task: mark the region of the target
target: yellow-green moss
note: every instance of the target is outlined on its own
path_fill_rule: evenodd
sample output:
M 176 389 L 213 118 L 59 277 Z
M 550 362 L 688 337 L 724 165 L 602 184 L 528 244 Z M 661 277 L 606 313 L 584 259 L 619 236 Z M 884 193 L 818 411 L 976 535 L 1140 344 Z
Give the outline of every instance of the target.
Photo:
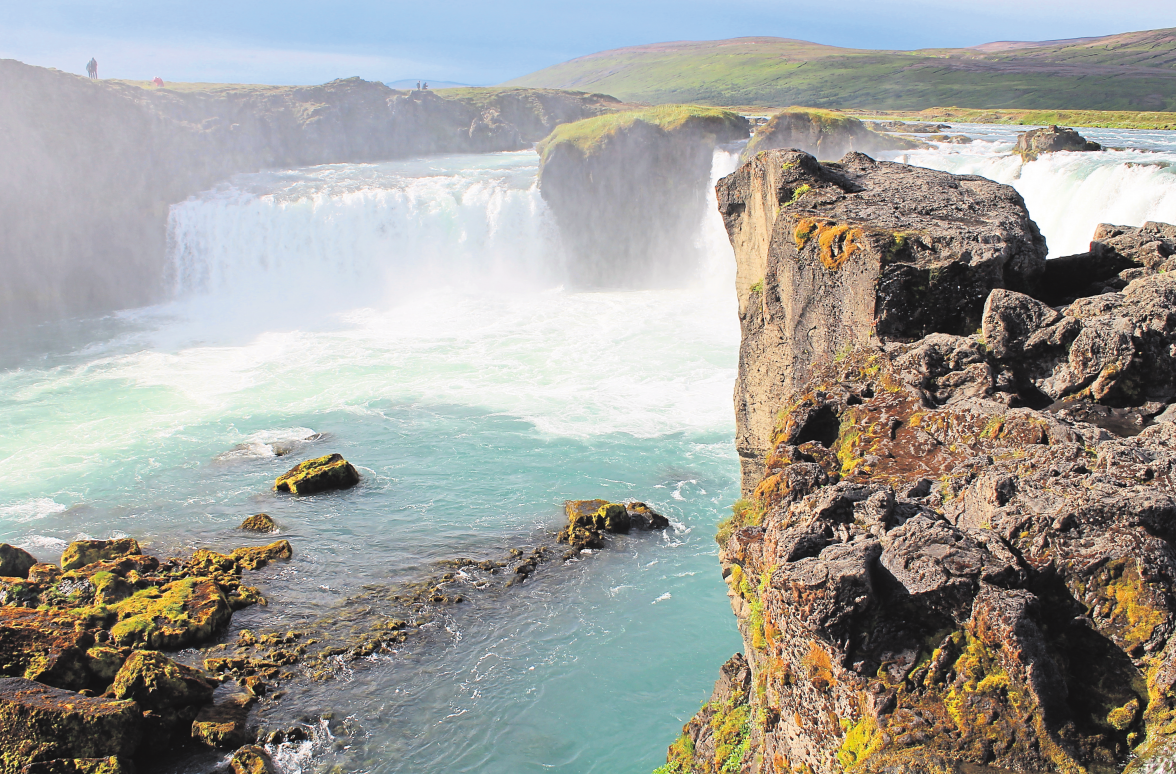
M 837 760 L 843 768 L 848 769 L 865 760 L 882 747 L 882 741 L 877 724 L 873 717 L 867 715 L 848 730 L 837 753 Z

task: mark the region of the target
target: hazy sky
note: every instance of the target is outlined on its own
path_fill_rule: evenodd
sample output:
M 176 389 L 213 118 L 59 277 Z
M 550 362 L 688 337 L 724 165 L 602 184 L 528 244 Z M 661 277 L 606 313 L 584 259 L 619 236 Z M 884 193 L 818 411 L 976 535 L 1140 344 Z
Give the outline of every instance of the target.
M 597 0 L 566 4 L 528 0 L 402 2 L 281 0 L 101 0 L 0 0 L 0 56 L 79 73 L 92 55 L 98 59 L 102 77 L 228 82 L 315 83 L 356 75 L 372 80 L 433 79 L 484 85 L 500 82 L 568 59 L 606 49 L 651 42 L 770 35 L 859 48 L 909 48 L 974 45 L 995 40 L 1038 40 L 1099 35 L 1176 26 L 1176 2 L 1165 0 L 867 0 L 776 2 L 768 0 Z

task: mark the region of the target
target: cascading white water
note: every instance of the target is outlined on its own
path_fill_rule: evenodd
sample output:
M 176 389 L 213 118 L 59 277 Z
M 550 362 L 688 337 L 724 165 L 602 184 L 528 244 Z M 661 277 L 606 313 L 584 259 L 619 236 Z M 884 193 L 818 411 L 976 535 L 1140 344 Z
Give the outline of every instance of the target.
M 1029 127 L 980 127 L 957 125 L 951 131 L 986 137 L 967 145 L 942 144 L 931 150 L 914 151 L 895 156 L 898 161 L 960 174 L 974 174 L 1014 186 L 1024 197 L 1030 213 L 1046 237 L 1051 258 L 1085 251 L 1099 222 L 1138 227 L 1148 220 L 1176 223 L 1176 132 L 1150 132 L 1144 150 L 1133 149 L 1046 154 L 1027 164 L 1011 153 L 1015 133 Z M 1120 130 L 1082 130 L 1083 135 L 1112 147 L 1131 139 Z

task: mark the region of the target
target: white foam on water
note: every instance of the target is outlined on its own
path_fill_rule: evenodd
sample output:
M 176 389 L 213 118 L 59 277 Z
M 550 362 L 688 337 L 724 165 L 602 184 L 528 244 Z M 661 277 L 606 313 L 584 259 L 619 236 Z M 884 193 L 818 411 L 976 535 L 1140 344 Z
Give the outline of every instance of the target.
M 38 497 L 0 506 L 0 521 L 22 523 L 31 521 L 64 512 L 68 507 L 50 498 Z
M 1050 258 L 1085 252 L 1099 222 L 1138 227 L 1148 220 L 1176 223 L 1176 132 L 1151 132 L 1146 145 L 1154 150 L 1126 149 L 1091 152 L 1062 152 L 1045 154 L 1026 164 L 1012 152 L 1012 141 L 997 137 L 964 145 L 939 144 L 935 149 L 913 151 L 895 156 L 899 161 L 960 174 L 976 174 L 1014 187 L 1023 196 L 1030 213 L 1047 239 Z M 1108 140 L 1098 130 L 1081 130 L 1083 134 L 1097 140 Z M 1112 133 L 1112 140 L 1129 141 L 1130 137 L 1121 131 Z M 1007 136 L 1030 127 L 1013 127 L 999 133 Z M 952 127 L 968 134 L 972 126 Z M 993 127 L 982 127 L 981 131 L 992 135 Z

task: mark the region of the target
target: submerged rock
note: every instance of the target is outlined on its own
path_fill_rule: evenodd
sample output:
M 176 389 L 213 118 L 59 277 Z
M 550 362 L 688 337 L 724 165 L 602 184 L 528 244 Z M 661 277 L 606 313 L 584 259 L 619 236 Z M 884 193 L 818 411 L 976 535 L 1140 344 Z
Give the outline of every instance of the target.
M 1041 154 L 1062 151 L 1100 151 L 1102 146 L 1095 142 L 1088 141 L 1072 128 L 1061 127 L 1051 125 L 1044 128 L 1035 129 L 1018 135 L 1014 151 L 1026 162 L 1034 160 Z
M 7 577 L 27 578 L 30 570 L 38 562 L 33 556 L 24 550 L 5 543 L 0 543 L 0 576 Z
M 18 774 L 26 764 L 57 759 L 99 758 L 114 756 L 130 759 L 139 744 L 141 717 L 134 702 L 91 698 L 22 678 L 0 678 L 0 774 Z
M 302 462 L 276 479 L 274 490 L 289 492 L 295 495 L 307 495 L 323 491 L 349 488 L 360 482 L 360 476 L 357 470 L 338 453 Z
M 142 551 L 137 541 L 132 538 L 123 538 L 112 540 L 86 540 L 73 542 L 67 547 L 60 560 L 61 570 L 66 571 L 81 568 L 96 562 L 108 560 L 130 555 L 141 555 Z
M 239 529 L 246 531 L 265 533 L 270 533 L 278 531 L 278 527 L 275 521 L 267 514 L 259 513 L 245 519 L 240 526 Z
M 859 119 L 832 111 L 807 108 L 791 108 L 777 114 L 757 129 L 740 157 L 745 161 L 761 151 L 776 149 L 798 149 L 822 160 L 836 160 L 851 152 L 874 154 L 884 151 L 919 148 L 920 143 L 898 136 L 881 134 L 872 130 Z

